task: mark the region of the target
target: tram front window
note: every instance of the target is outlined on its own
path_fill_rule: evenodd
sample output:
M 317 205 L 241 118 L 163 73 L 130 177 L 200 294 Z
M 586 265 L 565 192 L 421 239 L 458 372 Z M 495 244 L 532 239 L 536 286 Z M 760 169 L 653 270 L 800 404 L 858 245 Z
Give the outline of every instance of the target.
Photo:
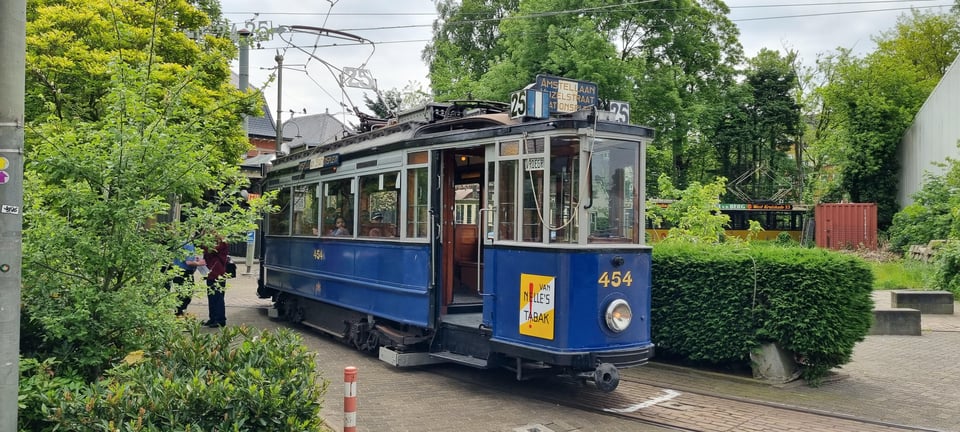
M 637 142 L 597 139 L 590 156 L 590 184 L 591 202 L 588 210 L 589 220 L 589 243 L 638 243 L 636 212 L 639 208 L 637 188 L 640 172 L 639 155 L 640 147 Z

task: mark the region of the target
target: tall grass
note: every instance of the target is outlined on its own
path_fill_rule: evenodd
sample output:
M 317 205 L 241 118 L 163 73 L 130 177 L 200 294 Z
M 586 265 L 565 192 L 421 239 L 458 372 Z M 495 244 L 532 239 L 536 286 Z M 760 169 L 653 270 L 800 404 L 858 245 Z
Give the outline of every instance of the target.
M 892 261 L 869 261 L 874 275 L 874 282 L 873 286 L 875 290 L 908 289 L 930 289 L 933 275 L 935 269 L 934 265 L 911 259 L 900 259 Z

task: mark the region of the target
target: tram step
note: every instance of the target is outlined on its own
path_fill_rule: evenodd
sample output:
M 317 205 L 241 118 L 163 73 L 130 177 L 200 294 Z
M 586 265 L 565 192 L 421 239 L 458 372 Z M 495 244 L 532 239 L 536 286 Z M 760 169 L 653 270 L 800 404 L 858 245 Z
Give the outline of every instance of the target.
M 431 357 L 442 359 L 479 368 L 488 368 L 488 360 L 455 353 L 448 351 L 442 351 L 440 352 L 430 353 Z

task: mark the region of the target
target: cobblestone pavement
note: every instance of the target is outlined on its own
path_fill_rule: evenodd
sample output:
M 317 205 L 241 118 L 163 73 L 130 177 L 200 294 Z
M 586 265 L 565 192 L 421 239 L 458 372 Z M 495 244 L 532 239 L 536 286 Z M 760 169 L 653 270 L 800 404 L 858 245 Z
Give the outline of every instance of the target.
M 652 362 L 648 366 L 626 370 L 624 375 L 666 388 L 722 394 L 739 399 L 762 401 L 776 405 L 804 408 L 861 419 L 886 422 L 930 430 L 960 431 L 960 315 L 926 315 L 922 316 L 922 336 L 868 336 L 856 346 L 852 361 L 836 371 L 821 387 L 813 388 L 800 381 L 774 386 L 751 379 Z M 342 424 L 340 385 L 343 367 L 350 365 L 360 367 L 360 431 L 434 431 L 451 430 L 474 431 L 527 431 L 542 426 L 541 431 L 642 430 L 661 430 L 654 427 L 639 430 L 636 423 L 525 399 L 516 395 L 506 396 L 422 370 L 394 370 L 372 357 L 365 356 L 321 337 L 305 337 L 305 342 L 318 352 L 318 365 L 323 376 L 331 381 L 322 415 L 336 431 Z M 229 281 L 226 295 L 228 325 L 255 321 L 259 327 L 278 327 L 282 325 L 264 318 L 270 301 L 256 298 L 255 276 L 241 275 Z M 197 296 L 188 311 L 202 320 L 206 317 L 206 298 Z M 874 292 L 877 307 L 890 307 L 890 292 Z

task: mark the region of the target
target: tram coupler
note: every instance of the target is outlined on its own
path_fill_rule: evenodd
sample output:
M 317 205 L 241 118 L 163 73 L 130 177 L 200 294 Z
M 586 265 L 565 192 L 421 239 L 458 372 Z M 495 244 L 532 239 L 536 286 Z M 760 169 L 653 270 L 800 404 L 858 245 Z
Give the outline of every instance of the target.
M 614 391 L 618 386 L 620 379 L 619 371 L 613 364 L 607 363 L 600 363 L 593 372 L 581 372 L 579 375 L 583 378 L 592 379 L 599 390 L 606 393 Z

